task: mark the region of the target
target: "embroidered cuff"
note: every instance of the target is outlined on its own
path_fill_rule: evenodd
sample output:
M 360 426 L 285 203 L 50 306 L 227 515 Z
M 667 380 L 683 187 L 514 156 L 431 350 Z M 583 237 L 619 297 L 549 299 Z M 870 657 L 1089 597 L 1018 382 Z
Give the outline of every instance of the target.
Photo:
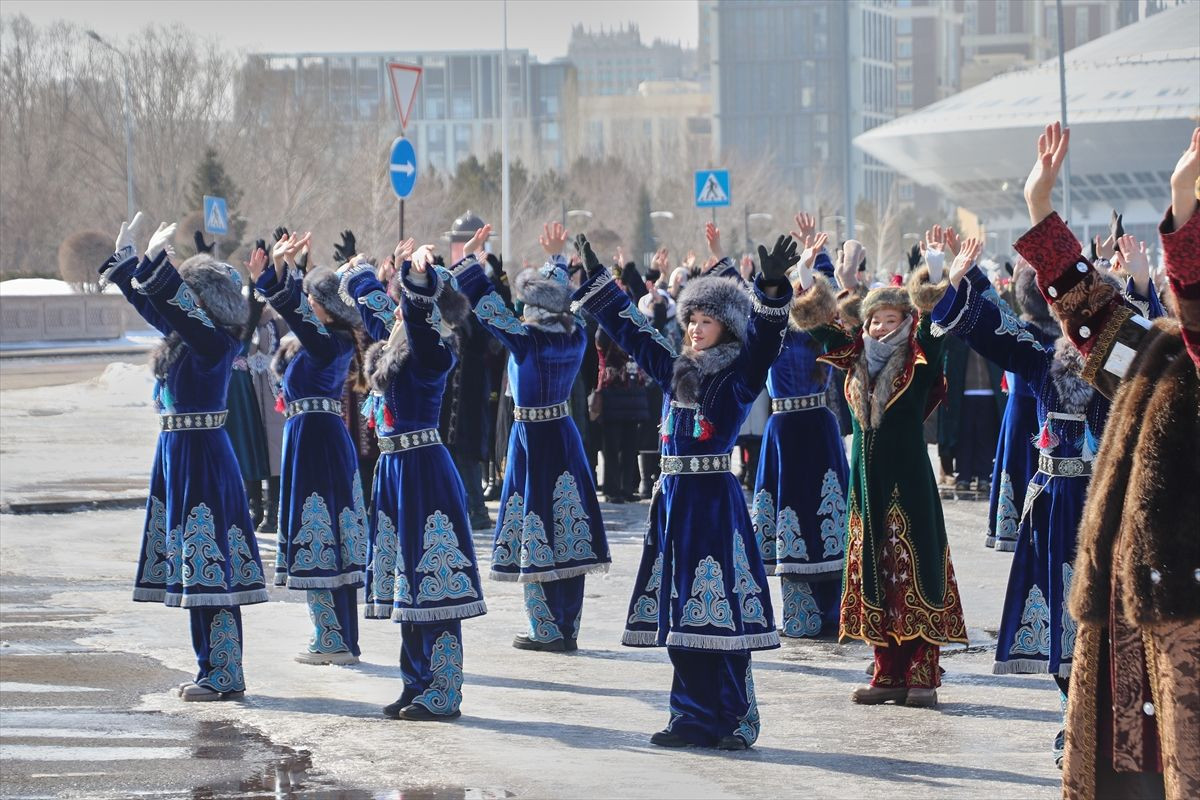
M 1054 212 L 1028 231 L 1013 246 L 1035 269 L 1039 288 L 1051 303 L 1071 288 L 1080 278 L 1080 274 L 1092 269 L 1083 255 L 1079 243 L 1058 214 Z
M 105 281 L 115 282 L 125 277 L 125 273 L 133 270 L 137 264 L 134 248 L 129 245 L 109 257 L 99 269 L 100 278 Z
M 578 314 L 581 309 L 593 311 L 597 296 L 608 286 L 615 282 L 609 270 L 603 270 L 595 276 L 589 279 L 575 292 L 570 308 L 572 313 Z
M 786 281 L 780 288 L 780 294 L 775 297 L 767 296 L 766 291 L 767 285 L 761 275 L 756 278 L 753 286 L 752 299 L 753 313 L 769 320 L 776 321 L 786 319 L 789 313 L 793 295 L 791 284 Z
M 1169 207 L 1159 228 L 1163 249 L 1166 272 L 1173 288 L 1194 287 L 1200 284 L 1200 199 L 1196 210 L 1181 229 L 1175 230 L 1173 210 Z M 1193 290 L 1188 296 L 1200 296 L 1200 290 Z
M 162 291 L 168 284 L 171 276 L 176 273 L 165 250 L 151 260 L 144 257 L 138 267 L 131 281 L 132 286 L 143 294 L 148 295 Z
M 374 269 L 370 264 L 363 262 L 355 266 L 348 269 L 342 273 L 339 282 L 339 295 L 343 301 L 352 306 L 356 305 L 356 296 L 350 285 L 352 281 L 365 273 L 370 274 L 372 278 L 375 278 Z
M 409 301 L 424 307 L 431 307 L 440 295 L 444 285 L 435 271 L 427 269 L 425 273 L 419 273 L 412 269 L 411 262 L 405 261 L 401 268 L 401 286 L 405 296 Z

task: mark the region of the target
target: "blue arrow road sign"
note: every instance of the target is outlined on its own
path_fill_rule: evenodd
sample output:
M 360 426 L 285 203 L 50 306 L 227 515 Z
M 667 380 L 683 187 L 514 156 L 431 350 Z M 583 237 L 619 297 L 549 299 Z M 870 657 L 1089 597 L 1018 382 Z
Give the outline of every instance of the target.
M 700 208 L 729 206 L 731 202 L 730 197 L 730 179 L 728 170 L 705 170 L 695 172 L 695 205 Z
M 229 219 L 226 198 L 205 195 L 204 200 L 204 221 L 203 228 L 206 233 L 216 235 L 228 235 Z
M 411 194 L 415 185 L 417 177 L 417 162 L 414 149 L 410 141 L 405 138 L 401 137 L 394 141 L 391 149 L 389 169 L 392 188 L 399 199 L 403 200 Z

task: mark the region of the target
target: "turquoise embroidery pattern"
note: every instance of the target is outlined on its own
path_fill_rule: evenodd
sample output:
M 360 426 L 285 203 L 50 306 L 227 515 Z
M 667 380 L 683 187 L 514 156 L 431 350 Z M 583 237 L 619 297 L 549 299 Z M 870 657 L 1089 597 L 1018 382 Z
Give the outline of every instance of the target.
M 782 588 L 784 605 L 783 612 L 783 634 L 792 637 L 815 636 L 819 634 L 822 626 L 821 615 L 809 582 L 786 578 L 782 579 Z
M 520 546 L 520 532 L 523 526 L 524 514 L 524 502 L 522 496 L 517 493 L 513 493 L 506 502 L 501 526 L 495 541 L 493 553 L 493 566 L 514 566 L 518 565 Z
M 215 328 L 206 312 L 199 306 L 197 298 L 190 287 L 185 283 L 181 283 L 174 296 L 168 300 L 169 304 L 177 307 L 184 311 L 188 317 L 193 318 L 210 328 Z
M 401 596 L 396 582 L 397 576 L 403 577 L 404 571 L 398 567 L 398 545 L 396 528 L 388 515 L 382 511 L 377 511 L 377 531 L 373 542 L 372 563 L 371 597 L 367 600 L 376 604 L 387 603 L 395 596 L 397 602 Z M 405 578 L 404 596 L 409 600 L 407 582 Z
M 183 582 L 186 587 L 201 587 L 226 588 L 223 563 L 225 559 L 215 539 L 215 527 L 212 513 L 206 504 L 202 503 L 190 512 L 183 531 Z
M 1077 630 L 1076 623 L 1069 613 L 1067 600 L 1070 594 L 1073 577 L 1073 566 L 1069 563 L 1062 563 L 1062 598 L 1061 623 L 1062 627 L 1060 660 L 1071 661 L 1075 644 Z
M 642 624 L 657 625 L 659 613 L 659 600 L 663 563 L 663 553 L 659 552 L 652 566 L 651 572 L 644 590 L 644 594 L 637 599 L 632 612 L 628 620 L 628 624 Z
M 775 507 L 774 500 L 771 494 L 765 490 L 760 490 L 754 497 L 751 511 L 752 521 L 758 545 L 764 562 L 775 562 L 777 558 L 777 545 L 775 523 Z
M 681 626 L 702 627 L 709 626 L 734 629 L 731 607 L 726 597 L 722 570 L 720 564 L 711 556 L 707 556 L 697 564 L 689 599 L 685 602 Z
M 309 645 L 309 651 L 315 653 L 336 653 L 349 651 L 341 633 L 341 627 L 335 612 L 332 593 L 329 589 L 307 590 L 308 609 L 314 628 L 314 633 Z
M 629 320 L 635 324 L 640 332 L 649 335 L 651 339 L 665 349 L 673 357 L 677 355 L 673 346 L 634 305 L 630 304 L 624 309 L 618 312 L 618 316 Z
M 144 559 L 140 582 L 145 583 L 165 584 L 170 570 L 166 557 L 167 549 L 166 511 L 164 502 L 151 494 L 147 526 L 144 535 Z
M 806 545 L 801 534 L 798 517 L 794 510 L 789 507 L 785 507 L 779 511 L 777 523 L 777 559 L 781 561 L 789 559 L 804 561 L 809 561 Z
M 223 609 L 214 616 L 210 629 L 209 644 L 209 673 L 196 683 L 219 692 L 244 691 L 245 687 L 242 663 L 242 651 L 239 632 L 236 621 L 230 611 Z
M 494 291 L 490 291 L 481 298 L 477 304 L 474 311 L 479 320 L 484 324 L 513 335 L 529 335 L 524 326 L 512 313 L 505 304 L 502 298 Z
M 1048 657 L 1050 648 L 1049 609 L 1044 595 L 1038 585 L 1031 587 L 1024 605 L 1021 621 L 1023 625 L 1016 631 L 1010 653 L 1017 654 Z
M 324 325 L 317 317 L 312 307 L 306 294 L 301 293 L 300 298 L 300 303 L 296 311 L 302 318 L 306 322 L 311 325 L 322 335 L 329 336 L 328 332 Z
M 395 303 L 384 291 L 376 289 L 357 299 L 358 303 L 365 306 L 371 311 L 373 316 L 389 329 L 393 326 L 395 319 Z
M 458 710 L 461 704 L 463 679 L 462 659 L 463 655 L 461 645 L 456 637 L 448 632 L 442 632 L 431 651 L 430 666 L 433 678 L 428 689 L 415 698 L 413 702 L 421 705 L 435 714 L 448 715 Z
M 339 530 L 341 537 L 341 549 L 343 568 L 348 571 L 354 568 L 360 568 L 366 565 L 368 547 L 367 536 L 367 515 L 359 472 L 355 471 L 352 487 L 352 500 L 353 508 L 343 508 L 339 515 Z
M 558 563 L 562 563 L 596 558 L 591 543 L 591 537 L 588 519 L 583 507 L 575 479 L 569 472 L 564 472 L 557 478 L 553 494 L 553 509 L 555 538 L 554 547 L 554 557 Z
M 753 745 L 757 739 L 761 728 L 759 712 L 757 706 L 754 682 L 750 665 L 748 663 L 745 682 L 747 693 L 748 705 L 746 714 L 739 719 L 739 725 L 733 734 L 743 739 L 748 746 Z
M 847 527 L 847 510 L 841 486 L 836 472 L 832 468 L 827 470 L 823 478 L 821 492 L 821 502 L 816 513 L 823 518 L 820 524 L 820 531 L 823 543 L 823 557 L 827 558 L 843 554 Z
M 734 578 L 733 593 L 739 596 L 742 620 L 743 624 L 756 624 L 767 626 L 763 605 L 758 596 L 762 590 L 753 577 L 748 560 L 745 544 L 741 534 L 734 533 Z
M 467 575 L 460 571 L 471 566 L 471 562 L 459 548 L 453 526 L 446 514 L 436 511 L 426 519 L 423 544 L 425 551 L 416 568 L 417 572 L 428 573 L 420 581 L 418 593 L 416 603 L 431 602 L 479 596 Z
M 554 619 L 547 602 L 543 587 L 538 583 L 524 583 L 524 602 L 530 625 L 530 636 L 533 640 L 544 642 L 553 641 L 564 638 Z
M 169 532 L 167 540 L 166 565 L 166 574 L 163 582 L 168 586 L 179 584 L 181 579 L 182 569 L 183 533 L 182 526 L 177 526 Z
M 998 491 L 995 530 L 997 540 L 1014 542 L 1018 539 L 1019 513 L 1015 506 L 1014 493 L 1011 477 L 1006 471 L 1001 471 L 1000 482 Z
M 537 514 L 531 512 L 525 517 L 521 532 L 520 565 L 521 569 L 534 568 L 549 568 L 555 566 L 554 553 L 547 541 L 547 535 L 542 521 Z
M 296 550 L 293 561 L 294 570 L 336 569 L 336 547 L 330 514 L 324 500 L 319 493 L 313 492 L 305 501 L 302 508 L 301 526 L 294 539 Z
M 1019 342 L 1029 342 L 1036 350 L 1044 352 L 1044 348 L 1037 338 L 1024 327 L 1005 301 L 998 296 L 994 289 L 989 289 L 982 293 L 982 297 L 989 299 L 995 306 L 1000 318 L 1000 326 L 993 332 L 997 334 L 1015 336 Z
M 233 585 L 248 586 L 264 583 L 264 576 L 260 565 L 252 552 L 245 536 L 239 526 L 232 526 L 228 532 L 231 574 Z

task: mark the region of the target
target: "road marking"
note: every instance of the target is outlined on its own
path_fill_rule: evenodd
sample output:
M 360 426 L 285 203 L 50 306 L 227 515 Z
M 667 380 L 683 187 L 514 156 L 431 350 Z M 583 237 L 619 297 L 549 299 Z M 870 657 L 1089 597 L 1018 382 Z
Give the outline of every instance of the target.
M 85 739 L 100 738 L 108 740 L 141 739 L 150 739 L 174 741 L 185 741 L 174 737 L 166 736 L 154 731 L 123 731 L 46 727 L 31 727 L 25 728 L 13 725 L 6 721 L 0 735 L 6 738 L 45 738 L 68 739 Z
M 31 778 L 50 778 L 73 777 L 89 777 L 104 776 L 110 774 L 105 772 L 67 772 L 63 773 L 34 773 L 29 776 Z
M 192 750 L 187 747 L 136 747 L 132 746 L 92 747 L 78 747 L 35 745 L 10 745 L 0 744 L 0 760 L 7 761 L 19 760 L 24 761 L 65 761 L 86 762 L 120 760 L 159 760 L 183 758 L 190 758 Z

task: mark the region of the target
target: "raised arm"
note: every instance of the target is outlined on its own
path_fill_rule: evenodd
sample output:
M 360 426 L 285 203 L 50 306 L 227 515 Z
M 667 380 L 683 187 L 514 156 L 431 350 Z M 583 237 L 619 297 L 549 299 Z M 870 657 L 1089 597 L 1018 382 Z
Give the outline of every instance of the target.
M 485 224 L 464 247 L 464 257 L 453 267 L 451 272 L 457 284 L 458 290 L 466 296 L 476 317 L 490 334 L 497 338 L 518 359 L 523 358 L 530 348 L 529 330 L 504 300 L 484 271 L 481 263 L 483 247 L 491 233 L 491 226 Z
M 375 340 L 387 340 L 396 321 L 396 304 L 388 294 L 386 288 L 376 275 L 370 264 L 357 255 L 337 270 L 341 273 L 340 292 L 345 300 L 358 310 L 368 335 Z M 409 239 L 398 243 L 394 256 L 399 261 L 406 260 L 412 251 L 413 240 Z
M 115 242 L 115 250 L 98 269 L 102 278 L 116 285 L 128 301 L 145 321 L 165 336 L 171 333 L 170 323 L 151 305 L 148 297 L 134 287 L 132 281 L 140 259 L 137 254 L 136 243 L 137 230 L 145 218 L 139 210 L 131 221 L 123 221 Z
M 801 259 L 795 236 L 780 236 L 769 253 L 764 246 L 759 246 L 759 272 L 752 289 L 752 311 L 747 330 L 746 351 L 746 364 L 735 390 L 741 392 L 743 402 L 752 402 L 764 388 L 769 370 L 781 351 L 793 294 L 792 286 L 787 277 L 789 272 Z
M 1195 364 L 1200 370 L 1200 220 L 1200 197 L 1195 196 L 1200 185 L 1200 128 L 1195 128 L 1189 146 L 1180 158 L 1171 179 L 1172 206 L 1166 213 L 1160 227 L 1160 232 L 1168 281 L 1176 299 L 1181 323 L 1181 335 L 1187 349 Z
M 412 260 L 405 260 L 401 266 L 401 318 L 408 338 L 411 356 L 415 364 L 432 372 L 441 373 L 449 370 L 454 364 L 454 354 L 442 339 L 441 316 L 437 306 L 437 300 L 443 290 L 451 290 L 432 264 L 432 246 L 424 246 L 417 251 Z
M 298 269 L 289 269 L 283 259 L 286 253 L 282 253 L 274 269 L 265 269 L 265 253 L 259 249 L 252 257 L 250 267 L 251 275 L 255 282 L 255 288 L 279 314 L 296 335 L 307 352 L 317 360 L 327 362 L 335 358 L 345 347 L 318 319 L 303 288 L 303 277 Z
M 574 294 L 572 308 L 585 310 L 595 318 L 603 330 L 624 350 L 666 391 L 670 390 L 676 352 L 670 343 L 634 305 L 613 279 L 610 272 L 599 262 L 586 238 L 582 234 L 575 240 L 589 277 Z

